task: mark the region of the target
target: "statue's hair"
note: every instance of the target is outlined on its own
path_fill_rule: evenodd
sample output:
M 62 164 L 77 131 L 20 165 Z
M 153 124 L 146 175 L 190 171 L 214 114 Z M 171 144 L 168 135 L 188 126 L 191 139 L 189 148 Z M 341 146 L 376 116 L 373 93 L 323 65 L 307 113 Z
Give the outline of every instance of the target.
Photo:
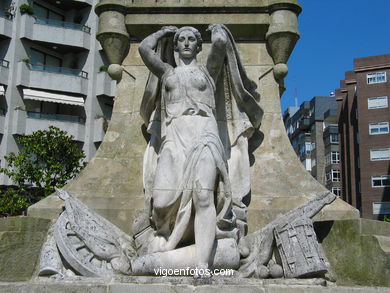
M 188 30 L 194 33 L 195 36 L 197 40 L 198 50 L 199 53 L 202 49 L 202 45 L 203 41 L 200 33 L 196 28 L 188 26 L 184 26 L 184 27 L 179 28 L 176 32 L 174 36 L 174 45 L 175 49 L 176 49 L 178 41 L 178 38 L 181 32 Z

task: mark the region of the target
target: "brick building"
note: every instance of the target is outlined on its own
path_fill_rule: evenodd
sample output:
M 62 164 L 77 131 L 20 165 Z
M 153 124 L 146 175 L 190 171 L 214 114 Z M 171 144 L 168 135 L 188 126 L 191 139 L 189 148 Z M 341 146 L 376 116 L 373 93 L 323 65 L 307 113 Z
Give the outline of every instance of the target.
M 363 218 L 382 219 L 386 215 L 390 215 L 390 138 L 389 129 L 390 113 L 389 109 L 390 83 L 388 79 L 390 72 L 390 54 L 354 59 L 354 69 L 345 73 L 345 80 L 340 81 L 340 89 L 336 89 L 336 98 L 339 104 L 340 153 L 341 153 L 343 199 L 360 210 Z

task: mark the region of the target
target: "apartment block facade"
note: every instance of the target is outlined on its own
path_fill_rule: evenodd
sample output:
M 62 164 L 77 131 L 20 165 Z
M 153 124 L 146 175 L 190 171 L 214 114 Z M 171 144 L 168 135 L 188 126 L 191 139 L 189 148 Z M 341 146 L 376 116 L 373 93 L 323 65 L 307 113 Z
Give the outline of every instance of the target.
M 389 131 L 390 115 L 389 105 L 390 89 L 389 75 L 390 71 L 390 54 L 354 59 L 354 69 L 345 73 L 345 80 L 340 81 L 340 88 L 336 90 L 336 96 L 339 106 L 340 149 L 341 150 L 343 199 L 360 210 L 362 217 L 373 219 L 383 219 L 385 215 L 390 215 L 390 135 Z
M 295 151 L 305 168 L 313 177 L 328 189 L 337 195 L 341 197 L 341 185 L 339 143 L 338 136 L 337 113 L 337 103 L 335 98 L 331 96 L 315 96 L 312 100 L 303 102 L 299 108 L 291 107 L 286 110 L 283 117 L 288 136 Z
M 93 157 L 103 138 L 107 122 L 111 117 L 115 85 L 105 70 L 108 64 L 101 47 L 96 38 L 98 18 L 93 9 L 99 0 L 13 0 L 0 1 L 0 158 L 10 153 L 19 151 L 16 139 L 18 135 L 30 134 L 37 130 L 45 129 L 52 125 L 68 132 L 85 152 L 87 161 Z M 0 184 L 9 184 L 8 178 L 1 177 Z M 33 11 L 21 10 L 22 5 L 31 7 Z M 1 167 L 5 167 L 5 162 L 1 160 Z

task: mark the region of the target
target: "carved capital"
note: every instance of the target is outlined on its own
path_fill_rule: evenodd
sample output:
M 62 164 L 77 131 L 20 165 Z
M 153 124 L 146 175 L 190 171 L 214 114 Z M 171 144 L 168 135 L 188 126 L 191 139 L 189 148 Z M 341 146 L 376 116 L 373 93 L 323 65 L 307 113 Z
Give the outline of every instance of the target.
M 298 30 L 298 25 L 297 14 L 290 10 L 276 10 L 271 14 L 270 21 L 270 26 L 266 35 L 266 38 L 270 47 L 275 64 L 286 63 L 296 43 L 300 36 Z
M 129 35 L 126 29 L 125 22 L 126 6 L 124 1 L 112 1 L 114 0 L 107 1 L 103 0 L 95 7 L 95 11 L 99 16 L 99 24 L 97 36 L 96 36 L 105 52 L 111 64 L 121 64 L 129 49 Z

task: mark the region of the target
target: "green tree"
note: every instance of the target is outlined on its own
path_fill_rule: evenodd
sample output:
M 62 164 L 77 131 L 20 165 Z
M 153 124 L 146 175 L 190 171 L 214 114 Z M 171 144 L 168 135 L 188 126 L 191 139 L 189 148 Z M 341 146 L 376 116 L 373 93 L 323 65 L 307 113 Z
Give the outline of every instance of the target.
M 50 125 L 49 130 L 42 130 L 36 131 L 30 135 L 20 136 L 16 139 L 21 147 L 19 154 L 10 153 L 9 155 L 4 157 L 9 167 L 0 169 L 0 172 L 6 174 L 15 184 L 16 188 L 11 191 L 3 193 L 1 200 L 9 202 L 16 202 L 21 207 L 35 202 L 41 198 L 50 194 L 54 191 L 54 187 L 62 187 L 70 179 L 74 178 L 80 170 L 84 167 L 83 160 L 85 156 L 83 151 L 78 149 L 77 144 L 73 141 L 73 137 L 67 134 L 68 133 Z

